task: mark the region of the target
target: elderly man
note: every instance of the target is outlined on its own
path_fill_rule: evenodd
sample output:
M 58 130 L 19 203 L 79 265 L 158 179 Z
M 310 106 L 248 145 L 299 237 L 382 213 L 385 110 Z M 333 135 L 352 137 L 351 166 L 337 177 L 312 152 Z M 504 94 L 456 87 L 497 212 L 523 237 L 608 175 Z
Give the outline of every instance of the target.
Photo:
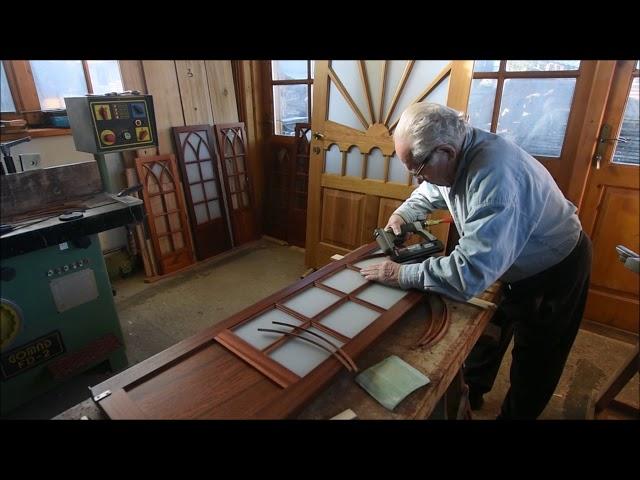
M 362 269 L 365 278 L 405 289 L 413 288 L 466 300 L 480 293 L 498 279 L 505 283 L 505 297 L 491 322 L 500 328 L 499 341 L 490 341 L 483 336 L 465 362 L 464 375 L 469 386 L 472 409 L 482 406 L 482 395 L 491 389 L 509 342 L 514 338 L 509 390 L 502 404 L 500 419 L 537 418 L 544 409 L 557 385 L 580 324 L 588 292 L 591 263 L 591 242 L 583 232 L 574 205 L 565 198 L 549 173 L 537 160 L 508 139 L 470 126 L 459 112 L 437 104 L 419 103 L 411 106 L 403 113 L 394 133 L 395 152 L 419 184 L 409 198 L 391 215 L 385 228 L 400 234 L 400 225 L 422 219 L 435 209 L 449 209 L 461 238 L 451 255 L 429 258 L 418 264 L 401 265 L 388 261 Z

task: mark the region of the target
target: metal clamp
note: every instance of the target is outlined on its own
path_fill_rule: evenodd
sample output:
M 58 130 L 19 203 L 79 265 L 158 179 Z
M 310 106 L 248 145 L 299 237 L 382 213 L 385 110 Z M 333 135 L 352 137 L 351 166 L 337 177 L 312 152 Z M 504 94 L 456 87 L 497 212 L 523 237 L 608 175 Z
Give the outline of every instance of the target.
M 109 390 L 105 390 L 105 391 L 93 397 L 94 402 L 98 402 L 103 399 L 111 395 L 111 391 Z

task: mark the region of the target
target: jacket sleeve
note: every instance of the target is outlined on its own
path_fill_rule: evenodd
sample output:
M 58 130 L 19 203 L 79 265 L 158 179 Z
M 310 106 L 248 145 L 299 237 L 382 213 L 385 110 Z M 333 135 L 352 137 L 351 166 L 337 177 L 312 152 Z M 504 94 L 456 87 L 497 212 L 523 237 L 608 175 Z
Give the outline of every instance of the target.
M 396 209 L 393 213 L 402 217 L 407 224 L 418 220 L 423 220 L 427 214 L 435 210 L 448 208 L 439 190 L 434 186 L 424 181 L 420 186 L 413 191 L 411 195 L 401 206 Z
M 511 266 L 524 247 L 531 233 L 530 221 L 525 218 L 515 204 L 479 204 L 469 215 L 463 226 L 463 230 L 459 243 L 450 255 L 441 257 L 432 257 L 419 264 L 401 265 L 399 275 L 399 283 L 402 288 L 413 288 L 440 293 L 458 300 L 467 300 L 481 292 L 503 275 Z

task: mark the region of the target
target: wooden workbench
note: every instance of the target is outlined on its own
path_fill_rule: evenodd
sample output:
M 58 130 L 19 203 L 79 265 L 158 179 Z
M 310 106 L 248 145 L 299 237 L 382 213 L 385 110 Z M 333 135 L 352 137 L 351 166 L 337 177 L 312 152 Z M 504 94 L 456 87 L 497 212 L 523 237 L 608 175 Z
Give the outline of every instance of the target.
M 396 355 L 428 376 L 430 380 L 429 384 L 416 390 L 399 404 L 393 412 L 387 410 L 366 393 L 354 380 L 355 374 L 343 371 L 334 378 L 329 387 L 320 394 L 298 415 L 298 419 L 329 419 L 348 409 L 353 410 L 359 419 L 402 419 L 459 418 L 465 397 L 460 372 L 464 360 L 490 321 L 494 311 L 468 304 L 445 299 L 450 313 L 450 325 L 444 337 L 430 348 L 414 348 L 415 343 L 423 335 L 428 308 L 423 304 L 419 304 L 384 334 L 380 340 L 356 360 L 361 371 L 381 361 L 391 355 Z M 88 399 L 59 415 L 53 419 L 106 419 L 104 415 L 92 399 Z M 498 304 L 500 296 L 500 286 L 497 282 L 478 297 Z

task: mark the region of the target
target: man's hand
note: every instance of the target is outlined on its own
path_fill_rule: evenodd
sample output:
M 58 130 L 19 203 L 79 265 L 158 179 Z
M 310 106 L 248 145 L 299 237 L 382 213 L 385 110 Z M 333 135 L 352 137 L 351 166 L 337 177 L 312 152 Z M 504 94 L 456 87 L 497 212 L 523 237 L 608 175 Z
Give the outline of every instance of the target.
M 401 235 L 401 225 L 406 223 L 402 217 L 396 214 L 392 214 L 389 219 L 384 229 L 387 230 L 391 228 L 395 235 Z
M 389 260 L 387 260 L 381 263 L 367 266 L 361 269 L 361 273 L 365 278 L 366 280 L 375 281 L 391 286 L 395 287 L 399 286 L 399 274 L 400 264 L 394 262 Z

